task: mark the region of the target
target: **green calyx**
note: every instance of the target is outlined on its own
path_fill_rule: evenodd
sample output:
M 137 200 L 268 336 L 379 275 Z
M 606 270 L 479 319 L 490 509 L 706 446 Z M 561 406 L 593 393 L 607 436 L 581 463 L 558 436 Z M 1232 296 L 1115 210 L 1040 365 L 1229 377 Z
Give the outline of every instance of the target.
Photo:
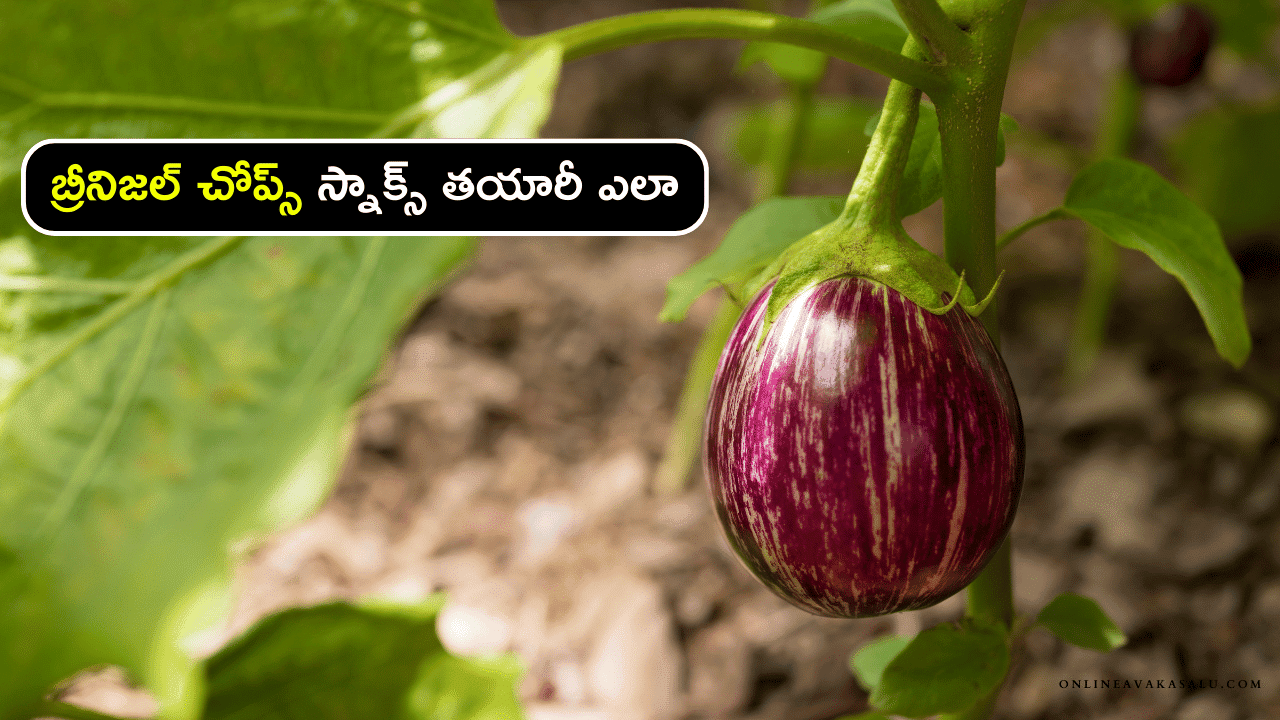
M 777 279 L 769 297 L 762 337 L 785 306 L 801 292 L 826 280 L 846 276 L 866 278 L 896 290 L 924 309 L 935 314 L 943 314 L 958 306 L 971 315 L 978 316 L 994 297 L 995 286 L 986 297 L 979 300 L 964 279 L 940 258 L 915 242 L 901 227 L 873 228 L 850 221 L 844 215 L 796 242 L 754 279 L 748 288 L 753 294 L 773 279 Z
M 776 277 L 767 305 L 761 339 L 784 307 L 801 292 L 828 279 L 849 276 L 869 279 L 898 291 L 927 311 L 942 315 L 957 306 L 977 317 L 994 297 L 995 287 L 980 301 L 970 287 L 944 260 L 917 244 L 903 229 L 897 206 L 902 175 L 907 162 L 918 117 L 921 91 L 894 80 L 889 86 L 881 116 L 841 216 L 793 244 L 745 288 L 753 295 Z M 913 38 L 908 40 L 902 52 L 909 57 L 921 53 Z

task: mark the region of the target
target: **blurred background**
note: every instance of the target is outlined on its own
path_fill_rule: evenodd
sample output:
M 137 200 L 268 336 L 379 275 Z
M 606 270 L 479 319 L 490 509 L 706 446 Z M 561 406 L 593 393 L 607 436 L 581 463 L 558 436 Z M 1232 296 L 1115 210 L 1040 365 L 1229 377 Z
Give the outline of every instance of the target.
M 450 594 L 438 628 L 448 648 L 463 654 L 517 652 L 528 670 L 520 688 L 530 720 L 828 720 L 864 710 L 866 696 L 847 668 L 850 653 L 877 635 L 911 633 L 962 614 L 962 595 L 927 610 L 853 622 L 811 617 L 772 595 L 743 569 L 723 540 L 699 470 L 682 491 L 655 491 L 653 483 L 691 355 L 719 300 L 709 293 L 678 326 L 657 322 L 666 281 L 715 247 L 734 219 L 756 200 L 760 128 L 785 86 L 761 65 L 738 70 L 742 42 L 694 41 L 636 47 L 567 64 L 544 137 L 687 138 L 701 146 L 711 161 L 711 210 L 700 229 L 683 238 L 499 238 L 486 240 L 475 263 L 408 326 L 361 410 L 359 428 L 335 494 L 315 518 L 270 540 L 238 573 L 238 605 L 229 625 L 201 640 L 211 652 L 263 615 L 286 607 L 375 594 L 413 600 L 440 589 Z M 1255 352 L 1242 372 L 1218 358 L 1191 301 L 1176 283 L 1141 255 L 1122 251 L 1115 298 L 1096 360 L 1069 382 L 1064 375 L 1088 243 L 1082 226 L 1065 221 L 1034 229 L 1006 251 L 1000 308 L 1005 358 L 1017 387 L 1027 430 L 1026 484 L 1013 534 L 1016 605 L 1029 614 L 1063 590 L 1095 597 L 1131 639 L 1110 656 L 1067 646 L 1044 632 L 1031 633 L 1019 650 L 997 714 L 1014 720 L 1242 720 L 1280 717 L 1280 135 L 1280 44 L 1269 29 L 1253 52 L 1220 31 L 1199 76 L 1181 87 L 1140 87 L 1129 153 L 1161 170 L 1217 216 L 1242 273 Z M 1060 203 L 1074 171 L 1094 153 L 1116 78 L 1130 62 L 1130 30 L 1100 3 L 1030 2 L 1003 109 L 1020 123 L 998 175 L 1001 231 Z M 832 109 L 829 138 L 801 151 L 793 194 L 844 194 L 853 180 L 865 121 L 884 95 L 885 78 L 833 61 L 815 91 Z M 499 12 L 513 32 L 531 34 L 599 17 L 678 4 L 624 0 L 500 0 Z M 119 714 L 147 714 L 151 704 L 105 672 L 83 678 L 67 699 Z M 1072 689 L 1069 684 L 1121 679 L 1206 682 L 1204 689 Z M 928 248 L 941 246 L 941 203 L 905 221 L 909 232 Z M 1260 681 L 1260 688 L 1224 689 L 1227 680 Z

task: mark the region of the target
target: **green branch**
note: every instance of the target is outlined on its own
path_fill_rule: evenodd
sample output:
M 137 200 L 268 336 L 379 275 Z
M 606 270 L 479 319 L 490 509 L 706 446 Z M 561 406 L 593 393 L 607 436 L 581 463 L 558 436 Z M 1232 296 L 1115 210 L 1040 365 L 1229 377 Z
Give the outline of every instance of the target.
M 1033 228 L 1051 221 L 1071 217 L 1063 208 L 1057 207 L 1039 216 L 1029 219 L 1009 230 L 1000 237 L 996 245 L 997 250 L 1001 250 L 1026 232 Z
M 932 96 L 950 93 L 951 82 L 946 73 L 939 67 L 892 52 L 819 24 L 775 14 L 733 9 L 678 9 L 628 14 L 584 23 L 537 36 L 535 40 L 561 43 L 564 49 L 564 61 L 568 61 L 641 43 L 688 39 L 722 38 L 787 43 L 819 51 L 836 58 L 862 66 L 926 91 Z
M 927 49 L 934 59 L 943 64 L 954 64 L 962 60 L 972 52 L 973 40 L 967 35 L 948 17 L 935 0 L 893 0 L 893 4 L 913 35 L 920 41 L 921 46 Z

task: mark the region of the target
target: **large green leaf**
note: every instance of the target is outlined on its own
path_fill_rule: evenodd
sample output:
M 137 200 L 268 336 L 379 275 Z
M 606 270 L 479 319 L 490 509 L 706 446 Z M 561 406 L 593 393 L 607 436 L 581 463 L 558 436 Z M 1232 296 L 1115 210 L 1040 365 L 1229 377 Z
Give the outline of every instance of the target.
M 1102 652 L 1108 652 L 1124 645 L 1127 640 L 1126 636 L 1093 599 L 1070 593 L 1062 593 L 1042 609 L 1036 620 L 1037 624 L 1045 628 L 1063 640 L 1077 646 Z
M 1062 211 L 1085 221 L 1121 245 L 1147 254 L 1164 270 L 1177 278 L 1190 295 L 1200 312 L 1220 355 L 1238 367 L 1248 358 L 1251 342 L 1243 308 L 1242 279 L 1224 243 L 1217 225 L 1211 217 L 1148 166 L 1131 160 L 1112 158 L 1096 162 L 1079 173 L 1070 186 Z
M 3 254 L 24 256 L 38 278 L 107 278 L 132 281 L 135 290 L 119 298 L 59 294 L 5 298 L 9 326 L 0 341 L 0 359 L 8 370 L 1 405 L 0 464 L 7 474 L 0 496 L 0 542 L 6 557 L 0 572 L 0 717 L 17 717 L 50 686 L 86 666 L 110 662 L 127 668 L 157 693 L 170 716 L 192 715 L 200 697 L 194 666 L 181 650 L 181 639 L 216 619 L 231 546 L 310 513 L 327 492 L 344 446 L 346 416 L 403 321 L 429 289 L 471 249 L 461 239 L 297 238 L 111 240 L 59 238 L 8 241 Z
M 297 238 L 46 238 L 28 228 L 19 213 L 17 167 L 30 145 L 49 137 L 350 137 L 376 133 L 533 134 L 545 116 L 559 62 L 559 48 L 516 39 L 501 28 L 491 1 L 195 0 L 189 2 L 53 0 L 5 5 L 0 16 L 0 274 L 23 276 L 24 291 L 0 294 L 0 611 L 0 718 L 21 718 L 55 684 L 88 665 L 120 664 L 156 694 L 167 717 L 192 717 L 202 703 L 201 682 L 180 640 L 214 621 L 223 606 L 229 548 L 309 513 L 332 483 L 350 408 L 409 312 L 471 251 L 469 239 Z
M 885 667 L 879 684 L 871 696 L 871 704 L 887 713 L 911 717 L 922 717 L 965 710 L 997 687 L 1008 671 L 1009 655 L 1003 627 L 967 620 L 960 626 L 945 624 L 921 632 Z
M 547 115 L 558 74 L 560 51 L 556 45 L 519 39 L 509 34 L 498 20 L 492 0 L 398 2 L 394 0 L 117 0 L 108 4 L 78 0 L 55 0 L 37 3 L 10 3 L 0 16 L 0 183 L 15 182 L 20 162 L 28 147 L 49 137 L 355 137 L 411 131 L 421 137 L 524 137 L 535 135 Z
M 767 200 L 752 208 L 739 217 L 716 250 L 671 280 L 667 286 L 666 300 L 660 314 L 660 319 L 667 322 L 677 322 L 683 319 L 692 303 L 706 291 L 718 285 L 734 288 L 740 286 L 769 265 L 780 253 L 797 240 L 833 220 L 843 207 L 844 199 L 839 197 L 788 197 Z
M 863 646 L 850 657 L 850 667 L 862 686 L 870 692 L 874 692 L 879 686 L 887 665 L 912 642 L 912 636 L 885 636 Z
M 361 607 L 341 603 L 287 610 L 264 619 L 205 663 L 208 693 L 204 720 L 344 720 L 362 718 L 437 720 L 515 720 L 522 717 L 514 687 L 521 673 L 519 662 L 512 656 L 481 660 L 454 656 L 445 651 L 435 632 L 435 618 L 441 600 L 436 596 L 420 606 L 368 605 Z
M 1179 170 L 1179 176 L 1191 196 L 1215 217 L 1222 229 L 1229 236 L 1280 229 L 1280 105 L 1260 108 L 1218 108 L 1191 121 L 1178 135 L 1170 146 L 1171 155 Z

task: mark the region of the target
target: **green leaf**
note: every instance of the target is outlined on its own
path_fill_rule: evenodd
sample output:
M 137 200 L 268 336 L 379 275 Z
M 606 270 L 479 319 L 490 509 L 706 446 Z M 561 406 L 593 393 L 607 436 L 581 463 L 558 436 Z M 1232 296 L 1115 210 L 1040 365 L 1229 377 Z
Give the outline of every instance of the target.
M 891 720 L 888 715 L 877 711 L 867 711 L 856 715 L 847 715 L 837 719 L 838 720 Z
M 853 654 L 850 659 L 850 667 L 862 686 L 869 692 L 873 692 L 879 687 L 885 668 L 912 640 L 912 636 L 885 636 L 865 645 Z
M 468 138 L 516 138 L 536 136 L 549 113 L 561 64 L 561 47 L 553 43 L 521 42 L 510 50 L 499 53 L 468 74 L 444 84 L 428 83 L 428 94 L 422 101 L 393 120 L 387 133 L 412 124 L 411 136 L 417 137 Z
M 771 263 L 780 253 L 797 240 L 831 221 L 839 214 L 845 200 L 840 197 L 789 197 L 766 200 L 745 212 L 733 225 L 715 251 L 668 282 L 666 299 L 659 318 L 665 322 L 677 322 L 683 319 L 688 309 L 699 296 L 716 285 L 740 286 Z
M 1102 652 L 1108 652 L 1124 645 L 1128 641 L 1125 635 L 1093 599 L 1070 593 L 1062 593 L 1041 610 L 1035 622 L 1070 644 Z
M 885 668 L 879 685 L 871 696 L 871 703 L 884 712 L 911 717 L 918 717 L 963 711 L 996 688 L 1005 676 L 1010 661 L 1003 627 L 968 621 L 961 627 L 945 624 L 921 632 Z
M 1068 190 L 1063 210 L 1095 227 L 1121 246 L 1141 251 L 1180 281 L 1198 308 L 1220 355 L 1239 368 L 1249 356 L 1251 342 L 1243 308 L 1241 275 L 1234 264 L 1213 218 L 1146 165 L 1131 160 L 1112 158 L 1096 162 L 1079 173 Z
M 7 50 L 0 57 L 0 183 L 16 198 L 17 173 L 27 148 L 48 137 L 351 137 L 408 132 L 420 137 L 526 137 L 536 135 L 549 110 L 561 59 L 558 45 L 515 38 L 502 27 L 491 0 L 427 0 L 411 3 L 344 0 L 196 0 L 178 3 L 155 0 L 121 0 L 109 4 L 57 0 L 14 5 L 0 12 L 0 41 Z
M 486 659 L 461 658 L 445 654 L 438 654 L 424 665 L 409 697 L 411 716 L 423 720 L 517 720 L 523 716 L 515 688 L 523 671 L 519 658 L 512 654 Z
M 283 611 L 264 619 L 205 663 L 208 698 L 203 717 L 207 720 L 269 720 L 294 718 L 312 720 L 346 720 L 350 718 L 417 718 L 423 720 L 506 720 L 522 717 L 514 688 L 522 671 L 518 660 L 511 655 L 485 660 L 456 657 L 444 650 L 435 632 L 435 617 L 441 601 L 438 596 L 417 607 L 378 605 L 360 607 L 339 603 Z
M 1280 133 L 1280 105 L 1260 108 L 1219 108 L 1194 119 L 1184 127 L 1170 145 L 1170 152 L 1183 184 L 1192 198 L 1214 216 L 1226 235 L 1233 236 L 1264 232 L 1280 228 Z
M 817 9 L 808 15 L 807 19 L 896 53 L 900 51 L 907 36 L 907 29 L 891 0 L 844 0 Z M 826 65 L 826 55 L 820 52 L 782 43 L 752 42 L 746 45 L 739 60 L 739 70 L 744 69 L 762 61 L 780 78 L 798 84 L 813 84 L 821 78 Z
M 801 140 L 795 164 L 798 169 L 826 171 L 841 170 L 857 170 L 868 145 L 868 138 L 862 131 L 868 119 L 878 111 L 878 104 L 859 98 L 815 98 L 803 123 L 805 132 Z M 776 105 L 750 107 L 735 113 L 726 124 L 728 143 L 739 159 L 750 165 L 758 165 L 765 162 L 765 152 L 769 138 L 777 136 Z
M 194 662 L 182 651 L 182 639 L 218 620 L 224 598 L 230 548 L 308 515 L 327 494 L 345 446 L 349 410 L 412 309 L 472 249 L 470 241 L 453 238 L 280 238 L 154 239 L 42 238 L 38 246 L 21 239 L 6 241 L 0 255 L 21 256 L 40 278 L 111 278 L 133 283 L 134 291 L 119 298 L 80 294 L 4 295 L 6 326 L 0 336 L 0 359 L 8 370 L 0 390 L 0 462 L 6 469 L 0 515 L 0 718 L 17 717 L 51 685 L 92 664 L 122 665 L 157 694 L 170 717 L 192 717 L 200 702 Z
M 0 460 L 7 472 L 0 500 L 0 719 L 23 718 L 52 685 L 93 664 L 119 664 L 156 694 L 167 718 L 195 717 L 202 704 L 203 683 L 181 640 L 215 621 L 224 609 L 229 551 L 309 513 L 328 491 L 344 446 L 349 410 L 408 314 L 473 248 L 462 238 L 38 238 L 19 215 L 17 173 L 27 148 L 49 137 L 349 137 L 374 133 L 533 134 L 545 116 L 559 62 L 559 48 L 516 39 L 503 29 L 490 0 L 423 0 L 413 3 L 336 0 L 121 0 L 107 4 L 54 0 L 0 9 L 0 239 L 0 269 L 44 283 L 45 291 L 0 294 Z

